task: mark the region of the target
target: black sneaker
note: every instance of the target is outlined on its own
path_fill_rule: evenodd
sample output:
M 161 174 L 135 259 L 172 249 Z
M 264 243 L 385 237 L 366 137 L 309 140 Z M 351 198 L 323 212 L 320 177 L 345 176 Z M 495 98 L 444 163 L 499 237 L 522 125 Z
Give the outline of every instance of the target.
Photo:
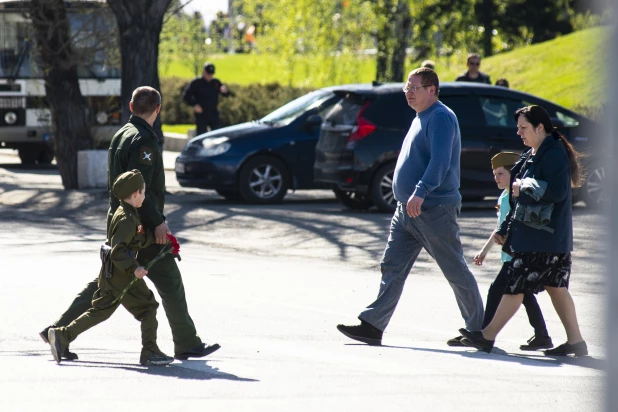
M 463 336 L 457 336 L 457 337 L 450 339 L 447 341 L 447 345 L 453 347 L 462 347 L 467 346 L 462 343 Z
M 549 336 L 543 337 L 538 337 L 535 335 L 527 341 L 527 344 L 520 346 L 520 350 L 527 351 L 536 351 L 534 350 L 553 348 L 553 342 Z
M 581 342 L 574 344 L 565 343 L 553 349 L 545 350 L 544 353 L 545 356 L 567 356 L 572 354 L 576 357 L 581 356 L 587 356 L 588 352 L 587 345 L 585 341 L 581 341 Z
M 186 360 L 190 357 L 200 358 L 208 355 L 220 349 L 220 345 L 216 343 L 211 345 L 203 343 L 202 344 L 188 351 L 173 356 L 177 359 L 182 360 Z
M 383 332 L 366 322 L 361 320 L 361 325 L 348 326 L 340 324 L 336 327 L 341 333 L 350 338 L 367 344 L 369 345 L 380 346 L 383 334 Z
M 491 340 L 485 339 L 481 331 L 469 331 L 463 328 L 458 329 L 463 336 L 462 343 L 467 346 L 473 347 L 479 350 L 491 353 L 495 341 Z
M 162 352 L 158 353 L 153 351 L 147 351 L 147 353 L 143 352 L 140 358 L 140 365 L 151 366 L 149 365 L 160 366 L 167 365 L 173 362 L 174 358 L 166 355 Z

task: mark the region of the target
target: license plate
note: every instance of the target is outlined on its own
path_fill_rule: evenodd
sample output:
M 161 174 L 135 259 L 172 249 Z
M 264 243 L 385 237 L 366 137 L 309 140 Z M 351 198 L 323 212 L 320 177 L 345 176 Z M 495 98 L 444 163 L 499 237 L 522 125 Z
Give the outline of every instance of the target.
M 182 163 L 178 163 L 178 161 L 175 165 L 175 172 L 177 173 L 184 174 L 185 172 L 185 165 Z

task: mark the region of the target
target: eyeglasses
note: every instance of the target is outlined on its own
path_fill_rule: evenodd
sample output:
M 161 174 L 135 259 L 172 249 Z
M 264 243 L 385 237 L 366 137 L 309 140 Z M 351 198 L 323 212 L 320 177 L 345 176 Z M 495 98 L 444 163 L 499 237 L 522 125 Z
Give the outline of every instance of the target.
M 403 91 L 406 93 L 410 91 L 414 92 L 415 93 L 420 89 L 425 87 L 429 87 L 433 85 L 410 86 L 412 85 L 406 84 L 406 86 L 404 86 Z
M 476 66 L 480 66 L 480 62 L 468 62 L 469 65 Z

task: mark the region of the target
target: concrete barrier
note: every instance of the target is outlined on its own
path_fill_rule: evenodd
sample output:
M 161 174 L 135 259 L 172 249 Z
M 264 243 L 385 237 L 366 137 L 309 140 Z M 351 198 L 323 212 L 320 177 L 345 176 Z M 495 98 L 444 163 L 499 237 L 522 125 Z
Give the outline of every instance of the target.
M 191 137 L 188 137 L 187 135 L 179 133 L 175 133 L 166 132 L 164 135 L 164 144 L 163 149 L 168 151 L 181 152 Z M 191 132 L 191 130 L 188 131 Z
M 89 188 L 107 188 L 107 172 L 108 150 L 87 150 L 85 151 L 78 151 L 77 159 L 78 173 L 78 188 L 82 189 Z

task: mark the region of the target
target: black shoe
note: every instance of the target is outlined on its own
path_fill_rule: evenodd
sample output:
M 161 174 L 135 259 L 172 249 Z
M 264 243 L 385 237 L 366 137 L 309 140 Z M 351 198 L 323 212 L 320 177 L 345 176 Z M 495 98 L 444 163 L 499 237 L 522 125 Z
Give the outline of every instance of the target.
M 69 343 L 68 339 L 60 328 L 50 328 L 48 334 L 48 339 L 52 355 L 54 359 L 57 363 L 60 363 L 62 359 L 62 355 L 67 348 Z
M 369 345 L 380 346 L 383 334 L 383 332 L 370 324 L 366 322 L 361 320 L 361 325 L 347 326 L 341 324 L 337 325 L 337 328 L 341 333 L 350 338 L 367 344 Z
M 565 343 L 553 349 L 545 350 L 544 353 L 545 356 L 567 356 L 572 354 L 576 357 L 581 356 L 587 356 L 588 352 L 587 345 L 585 341 L 581 341 L 581 342 L 574 344 Z
M 200 358 L 208 355 L 220 349 L 220 345 L 216 343 L 211 345 L 207 345 L 203 342 L 201 345 L 190 350 L 176 355 L 174 357 L 180 360 L 186 360 L 190 357 Z
M 67 345 L 67 347 L 62 353 L 61 358 L 67 360 L 76 360 L 78 359 L 78 355 L 74 353 L 69 351 L 69 347 Z M 56 327 L 55 325 L 47 326 L 44 330 L 39 333 L 39 335 L 43 341 L 47 344 L 49 344 L 48 333 L 49 333 L 49 329 Z
M 447 341 L 447 345 L 453 347 L 462 347 L 467 346 L 462 343 L 463 336 L 457 336 L 457 337 L 450 339 Z
M 47 344 L 49 344 L 48 335 L 49 329 L 52 328 L 57 327 L 54 325 L 50 325 L 40 332 L 39 335 L 43 341 Z
M 61 356 L 62 359 L 71 361 L 74 360 L 78 360 L 78 355 L 75 353 L 69 351 L 69 347 L 67 347 L 63 352 Z
M 527 344 L 520 346 L 520 350 L 527 351 L 532 351 L 542 349 L 547 349 L 553 347 L 553 342 L 549 336 L 543 337 L 538 337 L 535 335 L 527 341 Z
M 173 362 L 175 359 L 162 353 L 157 353 L 153 351 L 149 351 L 149 353 L 146 357 L 143 353 L 140 359 L 140 364 L 147 366 L 153 365 L 158 366 L 167 365 Z
M 467 346 L 473 347 L 479 350 L 491 353 L 495 341 L 491 340 L 485 339 L 481 331 L 469 331 L 463 328 L 458 329 L 463 336 L 462 343 Z

